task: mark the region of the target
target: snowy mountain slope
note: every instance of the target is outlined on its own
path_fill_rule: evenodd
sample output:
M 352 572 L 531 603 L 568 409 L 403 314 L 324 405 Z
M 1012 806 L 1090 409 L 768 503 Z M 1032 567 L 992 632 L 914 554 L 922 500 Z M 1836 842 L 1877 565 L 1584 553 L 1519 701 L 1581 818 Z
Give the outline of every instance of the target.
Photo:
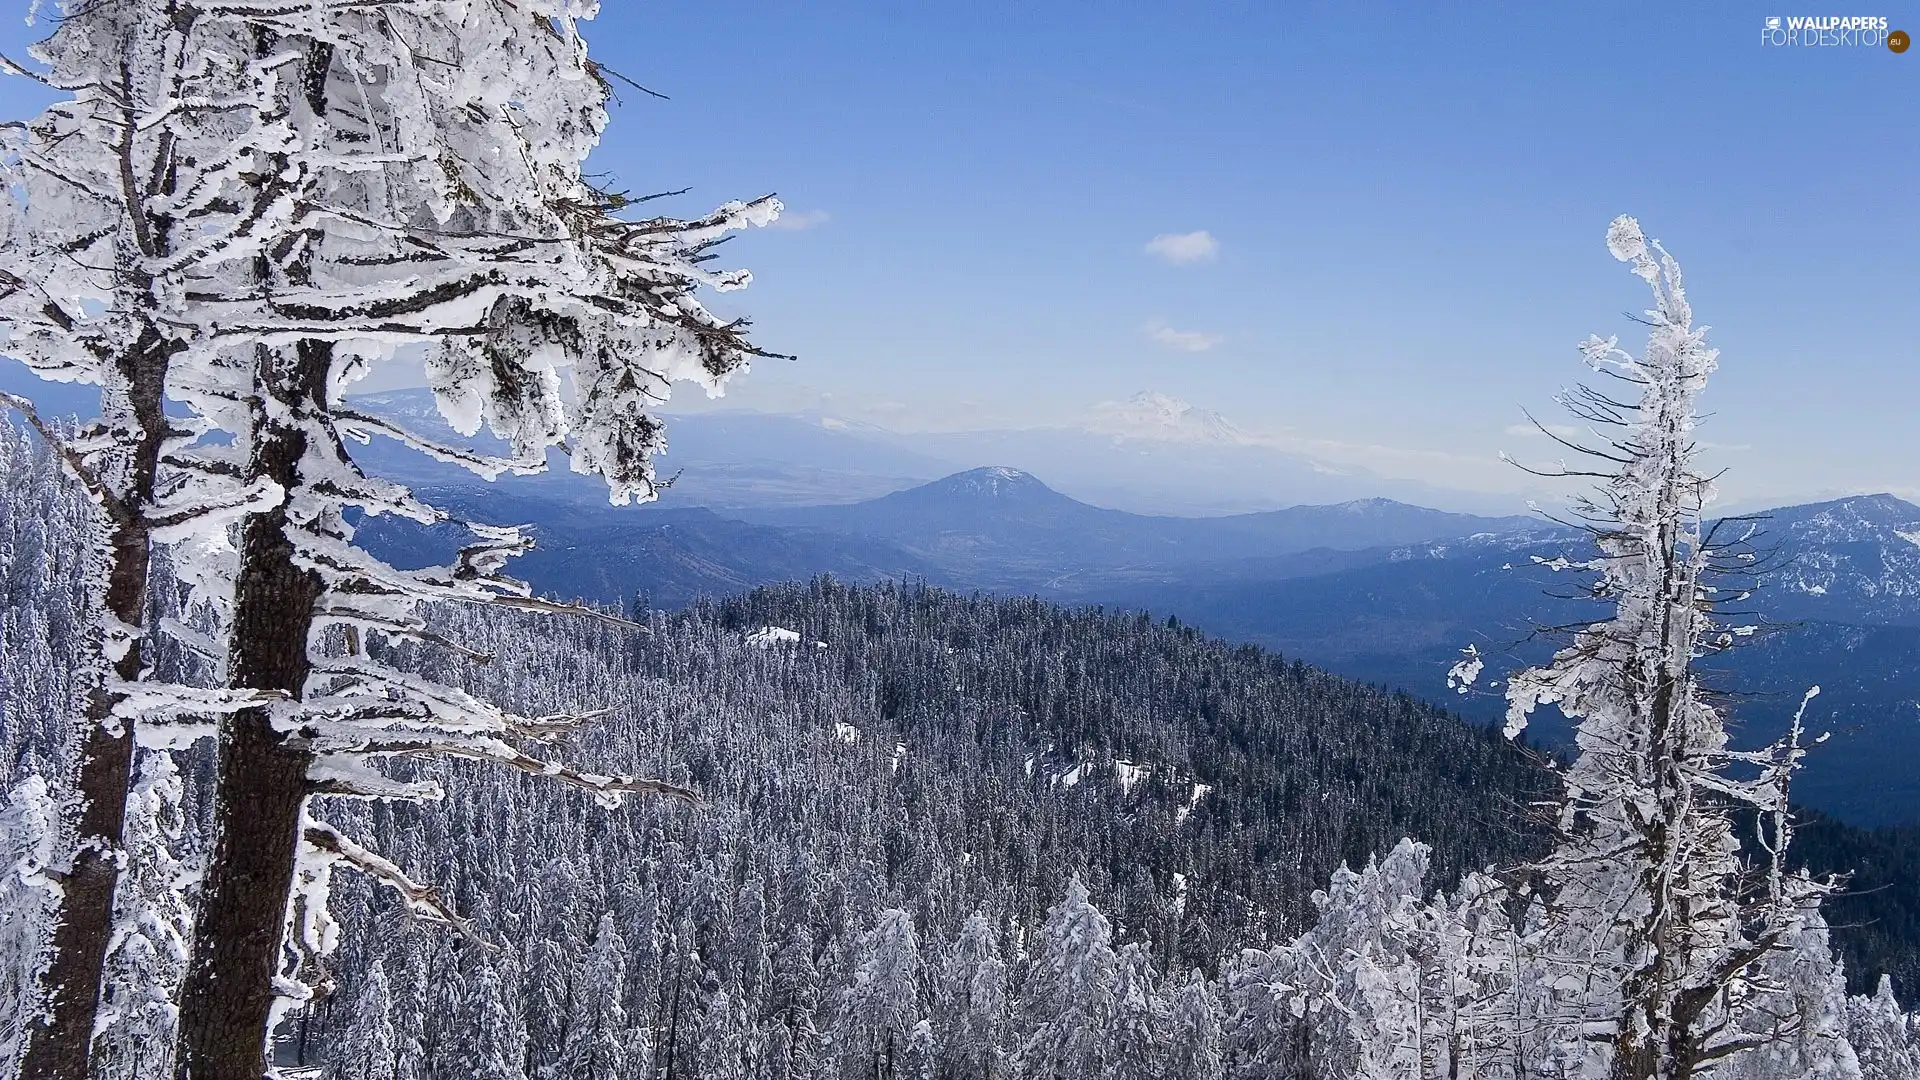
M 1220 413 L 1197 408 L 1163 393 L 1144 391 L 1122 402 L 1103 402 L 1090 408 L 1078 426 L 1089 433 L 1122 439 L 1237 446 L 1255 444 L 1255 439 Z
M 1832 618 L 1835 611 L 1846 612 L 1848 622 L 1920 626 L 1920 507 L 1884 493 L 1769 511 L 1758 524 L 1773 538 L 1779 568 L 1766 576 L 1777 595 L 1774 610 L 1779 618 Z
M 376 959 L 392 983 L 393 1019 L 433 1047 L 455 1045 L 487 1017 L 487 986 L 529 987 L 526 1014 L 548 1050 L 563 1043 L 566 991 L 618 994 L 649 1048 L 704 1045 L 721 1002 L 782 1009 L 774 985 L 829 1002 L 857 977 L 861 943 L 884 907 L 922 911 L 926 958 L 938 958 L 970 911 L 991 911 L 1021 979 L 1030 941 L 1072 874 L 1081 874 L 1126 941 L 1141 942 L 1163 972 L 1203 967 L 1298 928 L 1334 865 L 1360 865 L 1406 832 L 1434 838 L 1440 875 L 1519 856 L 1532 834 L 1502 826 L 1544 779 L 1506 742 L 1407 696 L 1329 676 L 1297 660 L 1209 638 L 1170 620 L 918 588 L 854 589 L 820 580 L 675 611 L 643 611 L 644 634 L 597 622 L 456 609 L 438 629 L 477 654 L 402 645 L 393 657 L 526 712 L 613 706 L 572 752 L 606 765 L 695 785 L 708 802 L 697 810 L 652 800 L 607 813 L 576 793 L 487 767 L 425 766 L 450 782 L 450 798 L 428 806 L 351 803 L 342 822 L 444 893 L 496 947 L 476 950 L 457 936 L 390 931 L 399 918 L 392 896 L 357 877 L 342 878 L 335 911 L 346 927 L 340 1002 L 355 1002 Z M 0 564 L 10 603 L 0 643 L 0 736 L 12 774 L 62 760 L 74 727 L 58 713 L 85 597 L 76 563 L 38 557 Z M 1816 868 L 1862 867 L 1862 896 L 1835 902 L 1850 971 L 1920 975 L 1914 863 L 1893 835 L 1815 823 L 1798 844 Z M 29 484 L 0 491 L 0 550 L 72 552 L 86 521 L 56 513 L 57 472 L 42 460 Z M 625 976 L 565 964 L 597 936 L 589 914 L 603 909 L 631 944 Z M 367 1037 L 356 1009 L 322 1009 L 301 1029 L 300 1054 Z M 190 820 L 205 797 L 203 759 L 188 762 Z M 663 525 L 701 516 L 668 509 Z

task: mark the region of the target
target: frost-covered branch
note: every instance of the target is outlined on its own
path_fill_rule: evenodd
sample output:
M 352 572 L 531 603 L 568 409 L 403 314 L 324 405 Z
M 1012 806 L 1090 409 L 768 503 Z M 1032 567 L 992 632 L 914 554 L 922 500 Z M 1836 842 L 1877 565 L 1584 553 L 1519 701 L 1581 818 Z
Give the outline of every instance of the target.
M 422 921 L 451 928 L 469 940 L 490 950 L 498 948 L 481 936 L 471 921 L 458 915 L 437 888 L 416 882 L 393 862 L 350 840 L 331 826 L 309 818 L 303 836 L 304 845 L 324 858 L 329 856 L 367 875 L 399 896 L 408 914 Z

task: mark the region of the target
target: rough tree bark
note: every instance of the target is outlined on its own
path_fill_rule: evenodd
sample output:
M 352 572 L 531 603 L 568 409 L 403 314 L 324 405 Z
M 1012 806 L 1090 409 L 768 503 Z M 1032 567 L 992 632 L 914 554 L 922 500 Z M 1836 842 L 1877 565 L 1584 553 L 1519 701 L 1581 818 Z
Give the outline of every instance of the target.
M 268 1027 L 298 849 L 311 753 L 298 735 L 276 728 L 271 706 L 238 712 L 223 728 L 217 769 L 216 840 L 201 897 L 192 958 L 181 989 L 178 1080 L 259 1080 L 267 1068 Z M 253 474 L 276 481 L 286 493 L 273 509 L 247 516 L 243 524 L 229 653 L 229 682 L 232 687 L 300 696 L 310 670 L 308 636 L 323 582 L 295 561 L 287 504 L 302 482 L 300 466 L 308 451 L 308 433 L 292 417 L 307 415 L 323 404 L 331 345 L 310 341 L 267 359 L 260 392 L 274 399 L 270 406 L 257 406 Z
M 113 937 L 114 902 L 123 861 L 123 832 L 134 745 L 130 724 L 112 715 L 122 697 L 103 683 L 91 687 L 82 715 L 79 757 L 73 787 L 79 801 L 72 861 L 66 873 L 50 939 L 41 1010 L 27 1029 L 21 1075 L 39 1080 L 87 1080 L 105 960 Z M 144 626 L 150 556 L 149 509 L 166 428 L 163 387 L 168 362 L 175 347 L 151 330 L 117 359 L 118 374 L 128 398 L 126 415 L 135 428 L 112 491 L 95 493 L 108 520 L 102 605 L 111 618 L 127 627 Z M 136 633 L 110 669 L 119 680 L 130 682 L 139 678 L 145 660 L 140 637 Z

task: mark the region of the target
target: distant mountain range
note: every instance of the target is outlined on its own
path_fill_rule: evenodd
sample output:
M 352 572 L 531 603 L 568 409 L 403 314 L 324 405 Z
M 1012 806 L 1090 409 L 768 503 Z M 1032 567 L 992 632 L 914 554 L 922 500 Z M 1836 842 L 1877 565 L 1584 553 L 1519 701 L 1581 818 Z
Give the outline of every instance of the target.
M 1489 721 L 1503 710 L 1498 684 L 1464 698 L 1447 694 L 1443 675 L 1464 644 L 1476 644 L 1497 673 L 1539 660 L 1551 648 L 1531 628 L 1590 619 L 1593 607 L 1564 597 L 1572 583 L 1534 560 L 1586 555 L 1583 535 L 1538 518 L 1473 516 L 1377 499 L 1205 518 L 1142 515 L 1092 506 L 1062 494 L 1023 470 L 997 466 L 967 470 L 870 499 L 831 505 L 766 505 L 705 509 L 673 504 L 613 510 L 590 478 L 421 484 L 435 496 L 483 520 L 532 522 L 541 545 L 518 570 L 548 592 L 622 604 L 639 595 L 660 606 L 825 572 L 852 581 L 910 577 L 954 588 L 1033 593 L 1057 600 L 1141 609 L 1176 617 L 1228 638 L 1257 642 L 1350 677 L 1397 686 Z M 1817 751 L 1799 794 L 1811 805 L 1861 823 L 1920 820 L 1920 783 L 1907 776 L 1920 756 L 1920 508 L 1886 494 L 1780 509 L 1738 528 L 1758 528 L 1756 618 L 1779 631 L 1726 660 L 1725 684 L 1743 694 L 1733 708 L 1750 738 L 1771 736 L 1812 682 L 1824 687 L 1811 716 L 1837 735 Z M 369 523 L 368 541 L 425 561 L 445 546 L 390 522 Z M 1536 721 L 1542 739 L 1565 738 L 1565 722 L 1551 712 Z M 828 438 L 809 461 L 829 463 L 838 444 Z
M 747 521 L 887 540 L 919 559 L 973 584 L 1033 588 L 1068 588 L 1076 577 L 1157 576 L 1170 567 L 1220 567 L 1248 559 L 1295 554 L 1319 548 L 1351 549 L 1488 534 L 1529 535 L 1542 532 L 1538 522 L 1524 518 L 1487 518 L 1442 512 L 1381 499 L 1207 518 L 1148 516 L 1090 506 L 1055 491 L 1030 474 L 1007 466 L 973 469 L 908 490 L 849 505 L 747 510 L 736 515 Z
M 1573 598 L 1576 582 L 1532 561 L 1564 554 L 1577 560 L 1590 550 L 1582 537 L 1507 535 L 1388 547 L 1329 555 L 1318 566 L 1281 558 L 1210 573 L 1177 573 L 1158 583 L 1086 582 L 1075 597 L 1056 589 L 1052 597 L 1171 612 L 1215 634 L 1262 644 L 1354 678 L 1397 686 L 1429 699 L 1448 698 L 1465 715 L 1491 721 L 1505 712 L 1498 675 L 1545 658 L 1554 640 L 1535 636 L 1534 627 L 1580 623 L 1597 615 L 1593 603 Z M 1834 738 L 1814 750 L 1797 794 L 1804 802 L 1858 823 L 1920 821 L 1920 783 L 1911 764 L 1920 756 L 1920 550 L 1906 537 L 1920 522 L 1920 507 L 1880 494 L 1774 511 L 1765 522 L 1764 563 L 1746 620 L 1768 628 L 1754 643 L 1706 663 L 1717 685 L 1736 692 L 1727 704 L 1742 738 L 1751 742 L 1777 735 L 1810 684 L 1823 687 L 1808 715 L 1816 730 L 1833 730 Z M 1496 682 L 1466 697 L 1447 694 L 1443 673 L 1469 642 L 1485 655 Z M 1554 710 L 1536 718 L 1536 732 L 1549 742 L 1565 739 L 1569 728 Z

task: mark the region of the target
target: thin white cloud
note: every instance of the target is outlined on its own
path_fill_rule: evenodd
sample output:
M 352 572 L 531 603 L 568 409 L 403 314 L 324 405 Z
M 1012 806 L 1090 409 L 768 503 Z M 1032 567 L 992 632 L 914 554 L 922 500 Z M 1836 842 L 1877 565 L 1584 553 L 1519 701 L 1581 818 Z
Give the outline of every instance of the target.
M 1180 351 L 1197 353 L 1207 351 L 1224 342 L 1224 336 L 1205 332 L 1176 330 L 1159 319 L 1145 325 L 1144 330 L 1151 340 L 1165 347 Z
M 1544 434 L 1541 427 L 1530 423 L 1516 423 L 1504 429 L 1507 435 L 1530 438 L 1543 438 L 1548 434 L 1564 439 L 1575 440 L 1587 433 L 1583 429 L 1568 425 L 1546 424 Z
M 1145 245 L 1144 251 L 1172 265 L 1187 265 L 1214 260 L 1219 252 L 1219 243 L 1206 229 L 1188 233 L 1173 233 L 1157 235 Z
M 832 218 L 829 212 L 819 209 L 799 211 L 784 211 L 770 224 L 771 228 L 789 231 L 805 231 L 813 229 L 828 222 Z

